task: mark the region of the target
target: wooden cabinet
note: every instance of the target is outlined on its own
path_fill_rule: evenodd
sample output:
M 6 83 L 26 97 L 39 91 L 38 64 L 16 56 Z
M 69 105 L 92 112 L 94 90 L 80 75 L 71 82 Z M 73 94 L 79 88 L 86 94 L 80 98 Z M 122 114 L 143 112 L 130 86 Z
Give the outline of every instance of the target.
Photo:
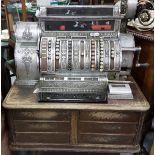
M 141 116 L 141 113 L 133 112 L 112 111 L 104 111 L 98 112 L 94 111 L 88 112 L 80 112 L 79 125 L 78 127 L 79 131 L 78 137 L 79 143 L 94 144 L 101 144 L 120 145 L 131 145 L 136 144 L 137 136 L 136 132 L 138 129 Z
M 141 131 L 143 123 L 144 116 L 149 107 L 148 103 L 136 84 L 135 83 L 131 86 L 133 90 L 134 100 L 109 100 L 108 104 L 104 104 L 100 103 L 99 104 L 77 103 L 37 103 L 37 97 L 32 93 L 34 88 L 25 88 L 13 86 L 3 104 L 3 105 L 7 110 L 9 126 L 10 146 L 12 150 L 63 150 L 68 151 L 111 152 L 115 153 L 120 152 L 138 152 L 140 149 L 139 143 L 141 136 Z

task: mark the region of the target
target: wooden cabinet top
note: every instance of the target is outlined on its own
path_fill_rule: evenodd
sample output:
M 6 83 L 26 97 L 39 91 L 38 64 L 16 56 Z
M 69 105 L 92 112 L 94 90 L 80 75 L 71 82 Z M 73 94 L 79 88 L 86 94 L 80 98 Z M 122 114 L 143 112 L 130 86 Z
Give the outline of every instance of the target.
M 120 111 L 122 110 L 131 111 L 129 110 L 136 111 L 145 111 L 149 109 L 149 104 L 139 88 L 133 79 L 131 78 L 133 82 L 133 83 L 130 84 L 133 94 L 134 98 L 133 100 L 108 100 L 108 103 L 62 103 L 50 103 L 46 102 L 46 103 L 39 102 L 38 103 L 36 94 L 33 94 L 34 87 L 24 87 L 13 85 L 3 103 L 3 106 L 8 109 L 43 109 L 66 110 L 99 110 L 97 111 L 106 110 L 116 110 Z

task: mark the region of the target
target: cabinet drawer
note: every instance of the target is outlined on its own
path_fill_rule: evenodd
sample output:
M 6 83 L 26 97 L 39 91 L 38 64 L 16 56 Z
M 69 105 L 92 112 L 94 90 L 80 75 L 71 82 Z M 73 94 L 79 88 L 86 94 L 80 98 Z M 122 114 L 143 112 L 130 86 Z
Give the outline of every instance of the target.
M 121 112 L 111 111 L 96 112 L 92 112 L 86 111 L 88 112 L 80 112 L 80 120 L 89 121 L 106 121 L 110 122 L 108 121 L 119 122 L 138 122 L 140 118 L 140 113 L 136 112 L 129 112 L 123 111 L 125 112 L 119 111 Z
M 118 123 L 112 122 L 108 123 L 102 122 L 95 123 L 97 122 L 88 122 L 82 121 L 84 122 L 79 122 L 79 132 L 82 133 L 115 133 L 113 134 L 118 133 L 129 133 L 134 134 L 136 132 L 138 125 L 135 123 Z
M 15 137 L 16 143 L 48 143 L 46 144 L 50 143 L 54 143 L 56 144 L 63 143 L 69 143 L 70 139 L 70 137 L 69 133 L 45 133 L 41 132 L 43 133 L 15 133 Z
M 16 120 L 59 120 L 57 121 L 61 120 L 60 121 L 66 120 L 70 121 L 70 117 L 71 117 L 69 112 L 59 111 L 42 110 L 35 109 L 37 110 L 14 110 L 12 111 L 13 119 Z
M 113 144 L 116 145 L 114 144 L 120 145 L 118 144 L 122 145 L 120 144 L 125 145 L 133 145 L 134 141 L 134 135 L 121 135 L 117 134 L 119 135 L 113 134 L 80 134 L 79 137 L 79 143 L 88 144 L 111 144 L 109 145 Z
M 37 121 L 39 122 L 33 121 L 28 121 L 24 120 L 20 121 L 16 120 L 14 122 L 14 127 L 16 132 L 70 132 L 70 123 L 66 121 L 67 122 L 59 122 L 61 121 L 56 122 L 46 121 L 47 122 L 43 121 Z

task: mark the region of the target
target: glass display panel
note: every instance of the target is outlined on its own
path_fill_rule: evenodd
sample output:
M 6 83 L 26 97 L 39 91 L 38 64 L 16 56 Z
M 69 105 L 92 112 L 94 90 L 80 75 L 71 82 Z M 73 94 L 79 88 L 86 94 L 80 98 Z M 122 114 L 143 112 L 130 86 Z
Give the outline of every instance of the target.
M 97 21 L 45 21 L 45 31 L 114 31 L 114 27 L 115 21 L 113 20 L 99 20 Z
M 113 8 L 99 8 L 101 7 L 97 8 L 82 8 L 84 9 L 75 7 L 73 8 L 74 7 L 70 8 L 65 8 L 57 7 L 59 8 L 55 7 L 57 8 L 47 8 L 47 16 L 113 16 Z

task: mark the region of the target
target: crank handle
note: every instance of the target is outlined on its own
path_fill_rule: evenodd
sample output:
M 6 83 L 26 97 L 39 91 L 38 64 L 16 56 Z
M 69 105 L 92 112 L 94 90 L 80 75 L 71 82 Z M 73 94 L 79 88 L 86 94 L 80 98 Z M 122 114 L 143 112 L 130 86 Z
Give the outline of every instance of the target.
M 148 68 L 150 64 L 146 63 L 136 63 L 136 67 L 139 67 Z

